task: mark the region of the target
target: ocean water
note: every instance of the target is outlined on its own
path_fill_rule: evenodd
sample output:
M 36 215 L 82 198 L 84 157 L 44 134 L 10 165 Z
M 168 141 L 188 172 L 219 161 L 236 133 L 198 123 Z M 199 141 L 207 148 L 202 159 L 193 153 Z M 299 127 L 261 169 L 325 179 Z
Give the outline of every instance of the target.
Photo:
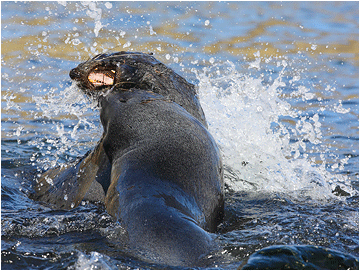
M 220 249 L 209 256 L 207 269 L 234 269 L 242 265 L 256 251 L 274 245 L 316 245 L 359 258 L 359 38 L 359 5 L 355 2 L 113 2 L 59 2 L 1 2 L 1 36 L 2 40 L 1 87 L 1 269 L 97 269 L 170 268 L 147 263 L 130 257 L 113 243 L 122 233 L 120 225 L 100 206 L 85 203 L 70 211 L 55 211 L 27 198 L 31 187 L 40 172 L 79 157 L 95 146 L 102 133 L 98 109 L 71 82 L 68 74 L 70 70 L 97 53 L 120 51 L 153 52 L 155 57 L 198 86 L 198 94 L 212 134 L 220 147 L 224 162 L 226 187 L 225 218 L 215 236 Z

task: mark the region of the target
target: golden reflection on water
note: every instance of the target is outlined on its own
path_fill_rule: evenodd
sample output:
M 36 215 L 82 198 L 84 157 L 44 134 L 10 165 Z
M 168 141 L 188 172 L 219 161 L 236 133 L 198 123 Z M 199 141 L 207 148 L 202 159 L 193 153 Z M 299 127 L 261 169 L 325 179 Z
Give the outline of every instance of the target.
M 219 39 L 209 44 L 198 47 L 199 38 L 195 32 L 185 32 L 179 30 L 179 23 L 169 21 L 153 28 L 156 34 L 151 37 L 145 27 L 137 29 L 136 35 L 152 39 L 143 42 L 128 35 L 127 38 L 119 37 L 116 40 L 114 32 L 104 27 L 100 31 L 99 37 L 94 37 L 92 40 L 98 44 L 94 47 L 101 53 L 104 49 L 119 48 L 116 50 L 151 51 L 156 52 L 159 54 L 165 54 L 173 52 L 186 52 L 201 51 L 210 55 L 215 55 L 220 52 L 225 52 L 237 57 L 245 57 L 251 61 L 255 58 L 254 53 L 259 52 L 262 57 L 283 56 L 300 52 L 308 52 L 309 56 L 315 58 L 320 55 L 352 54 L 346 56 L 354 65 L 358 65 L 359 59 L 359 41 L 351 37 L 347 40 L 338 41 L 330 44 L 317 44 L 316 50 L 312 50 L 310 44 L 291 34 L 287 40 L 280 39 L 275 42 L 258 42 L 259 38 L 266 36 L 276 38 L 276 32 L 268 30 L 271 28 L 284 28 L 300 27 L 296 24 L 272 18 L 254 25 L 245 35 L 228 35 L 227 38 Z M 88 37 L 90 33 L 83 33 L 78 30 L 73 30 L 67 31 L 63 30 L 59 34 L 56 40 L 49 41 L 43 37 L 41 32 L 34 34 L 34 33 L 16 38 L 10 39 L 2 39 L 2 57 L 4 61 L 17 61 L 13 58 L 17 53 L 21 53 L 25 57 L 30 57 L 32 53 L 29 49 L 29 46 L 39 48 L 38 51 L 51 57 L 69 60 L 73 60 L 74 54 L 79 55 L 85 59 L 89 57 L 89 53 L 84 50 L 90 46 L 90 44 L 81 43 L 75 47 L 71 42 L 64 42 L 69 38 L 76 38 L 81 41 L 83 37 Z M 15 16 L 13 22 L 4 22 L 16 24 L 23 23 L 29 26 L 50 26 L 54 21 L 50 18 L 37 18 L 29 20 L 23 20 Z M 179 22 L 186 20 L 193 15 L 189 12 L 178 16 Z M 82 24 L 91 23 L 91 18 L 79 18 L 77 23 Z M 178 41 L 192 43 L 193 47 L 183 46 Z M 325 32 L 318 32 L 318 39 L 329 34 Z M 333 19 L 336 21 L 344 21 L 343 17 L 340 15 Z M 129 40 L 132 45 L 128 48 L 123 48 L 123 46 Z M 175 42 L 163 42 L 167 38 L 171 38 Z M 303 32 L 312 31 L 314 30 L 301 29 Z M 129 10 L 135 14 L 140 12 L 133 10 Z M 211 24 L 207 29 L 212 32 Z M 157 50 L 160 46 L 162 51 Z M 287 49 L 282 49 L 285 45 Z

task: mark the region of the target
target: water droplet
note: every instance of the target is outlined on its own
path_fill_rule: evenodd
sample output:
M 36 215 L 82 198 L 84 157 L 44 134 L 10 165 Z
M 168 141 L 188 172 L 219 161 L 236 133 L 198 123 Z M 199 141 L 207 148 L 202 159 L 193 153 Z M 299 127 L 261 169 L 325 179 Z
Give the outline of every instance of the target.
M 130 41 L 126 42 L 123 46 L 123 48 L 126 48 L 131 46 L 131 42 Z
M 76 46 L 80 44 L 82 42 L 78 39 L 73 39 L 72 42 L 72 44 Z
M 311 44 L 311 49 L 314 50 L 316 50 L 317 46 L 318 45 L 313 44 L 312 46 Z
M 149 27 L 150 31 L 150 35 L 156 35 L 156 33 L 153 29 L 151 25 Z

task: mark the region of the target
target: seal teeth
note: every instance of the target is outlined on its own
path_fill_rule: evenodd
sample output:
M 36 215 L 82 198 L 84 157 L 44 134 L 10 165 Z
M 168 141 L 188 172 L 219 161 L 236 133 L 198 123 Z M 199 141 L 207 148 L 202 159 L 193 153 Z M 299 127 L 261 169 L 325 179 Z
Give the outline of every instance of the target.
M 114 81 L 115 73 L 111 71 L 108 71 L 104 72 L 91 72 L 88 77 L 89 82 L 96 86 L 113 85 L 114 83 Z

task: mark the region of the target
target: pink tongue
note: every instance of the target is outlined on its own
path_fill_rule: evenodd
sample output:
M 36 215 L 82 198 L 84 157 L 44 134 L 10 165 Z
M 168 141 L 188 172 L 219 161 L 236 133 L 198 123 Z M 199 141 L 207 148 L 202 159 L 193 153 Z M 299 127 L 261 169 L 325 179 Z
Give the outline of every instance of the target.
M 94 86 L 112 85 L 113 85 L 114 81 L 114 79 L 100 72 L 98 73 L 96 73 L 93 72 L 89 74 L 88 79 Z

